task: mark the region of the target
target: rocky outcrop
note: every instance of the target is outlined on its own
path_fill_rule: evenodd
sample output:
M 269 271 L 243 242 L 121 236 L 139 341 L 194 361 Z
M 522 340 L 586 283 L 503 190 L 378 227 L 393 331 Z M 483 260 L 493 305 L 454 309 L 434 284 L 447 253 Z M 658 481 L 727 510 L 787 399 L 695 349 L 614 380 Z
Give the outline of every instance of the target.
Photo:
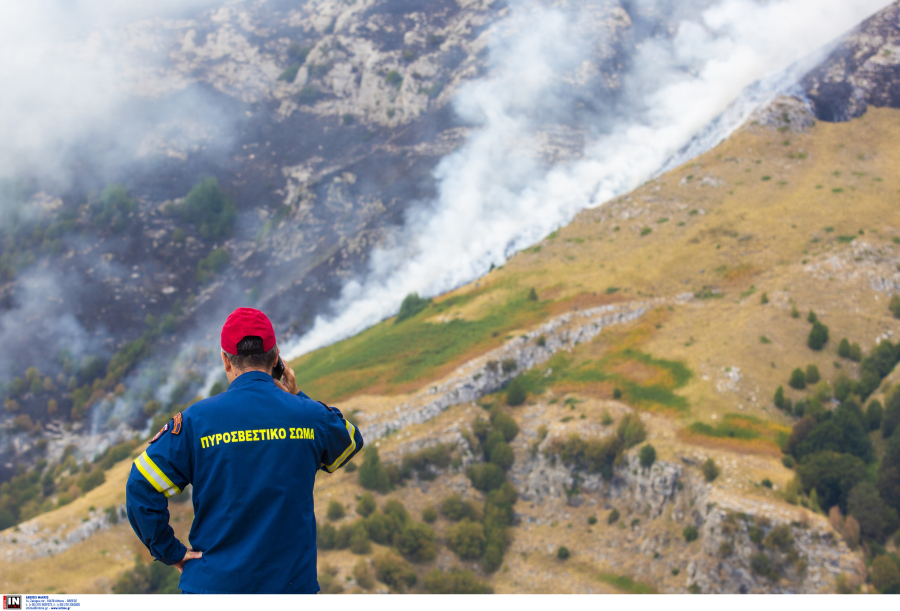
M 376 439 L 407 426 L 427 422 L 451 406 L 475 400 L 498 390 L 519 374 L 546 362 L 560 350 L 570 350 L 580 343 L 588 342 L 609 326 L 631 322 L 638 319 L 651 308 L 667 303 L 668 299 L 657 299 L 644 302 L 608 305 L 565 314 L 552 319 L 543 325 L 508 342 L 503 346 L 465 364 L 448 380 L 429 389 L 424 398 L 398 405 L 392 415 L 380 416 L 373 422 L 361 421 L 360 427 L 366 439 Z M 690 292 L 674 297 L 674 302 L 686 302 L 693 298 Z
M 802 79 L 801 86 L 810 101 L 814 114 L 818 119 L 832 122 L 846 121 L 864 114 L 868 106 L 900 108 L 900 2 L 896 2 L 862 23 L 843 39 L 824 61 Z
M 5 531 L 0 537 L 0 553 L 9 561 L 25 558 L 36 558 L 58 554 L 100 532 L 108 529 L 113 525 L 127 519 L 126 507 L 124 503 L 106 510 L 91 510 L 88 517 L 75 527 L 70 529 L 68 524 L 63 523 L 54 530 L 42 526 L 40 518 L 36 518 Z

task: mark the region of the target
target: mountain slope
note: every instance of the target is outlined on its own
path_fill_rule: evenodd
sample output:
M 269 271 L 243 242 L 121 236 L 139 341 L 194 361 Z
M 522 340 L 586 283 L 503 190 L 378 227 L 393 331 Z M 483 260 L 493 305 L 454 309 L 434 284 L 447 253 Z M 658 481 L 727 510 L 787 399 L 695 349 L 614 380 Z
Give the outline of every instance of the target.
M 878 338 L 900 332 L 886 304 L 898 287 L 900 220 L 896 208 L 900 179 L 890 171 L 900 165 L 900 110 L 876 109 L 845 123 L 784 122 L 786 109 L 799 108 L 792 100 L 779 100 L 719 147 L 604 207 L 583 212 L 573 223 L 479 281 L 440 298 L 400 324 L 390 320 L 357 337 L 298 359 L 294 364 L 306 390 L 350 413 L 386 465 L 396 464 L 439 442 L 451 447 L 452 463 L 428 467 L 376 501 L 401 500 L 415 521 L 454 491 L 481 505 L 485 499 L 464 472 L 481 461 L 479 444 L 469 431 L 485 405 L 509 414 L 521 430 L 511 443 L 515 461 L 507 476 L 518 492 L 510 543 L 499 571 L 487 574 L 478 560 L 460 560 L 446 545 L 456 525 L 441 514 L 433 525 L 439 535 L 436 558 L 415 566 L 419 589 L 431 567 L 470 569 L 500 592 L 727 591 L 833 591 L 838 575 L 856 585 L 866 578 L 861 552 L 851 552 L 824 516 L 784 500 L 794 473 L 782 464 L 780 445 L 795 420 L 772 405 L 771 396 L 780 384 L 794 402 L 807 394 L 787 387 L 791 369 L 816 364 L 824 380 L 834 383 L 839 373 L 859 376 L 859 365 L 836 354 L 839 339 L 845 336 L 868 352 Z M 29 560 L 17 557 L 6 571 L 23 590 L 105 591 L 139 546 L 122 523 L 50 557 Z M 649 471 L 637 465 L 638 448 L 626 451 L 611 483 L 566 464 L 557 447 L 575 433 L 586 440 L 607 438 L 630 413 L 639 413 L 658 458 Z M 786 524 L 801 564 L 785 564 L 779 581 L 753 571 L 754 528 L 767 532 Z M 87 507 L 119 503 L 128 461 L 109 472 L 106 483 L 75 503 L 30 521 L 46 528 L 75 523 Z M 358 471 L 320 477 L 315 500 L 321 525 L 330 501 L 339 501 L 348 515 L 334 524 L 350 528 L 361 489 Z M 321 549 L 320 571 L 331 589 L 364 587 L 353 574 L 360 558 L 370 564 L 389 548 L 374 543 L 369 554 Z M 809 309 L 830 327 L 830 340 L 820 352 L 806 347 Z M 528 394 L 523 406 L 506 408 L 506 382 L 517 378 Z M 99 568 L 85 560 L 124 544 L 130 552 Z M 712 457 L 722 473 L 712 484 L 705 483 L 699 465 Z M 453 380 L 474 380 L 471 395 L 452 395 Z M 541 336 L 546 359 L 532 367 Z M 683 530 L 694 524 L 698 540 L 685 542 Z M 604 321 L 598 333 L 580 335 L 593 321 Z M 14 531 L 1 534 L 8 556 Z M 559 546 L 569 549 L 569 560 L 556 558 Z M 621 518 L 607 526 L 613 508 Z M 50 575 L 69 575 L 63 584 Z M 793 319 L 792 304 L 804 315 Z

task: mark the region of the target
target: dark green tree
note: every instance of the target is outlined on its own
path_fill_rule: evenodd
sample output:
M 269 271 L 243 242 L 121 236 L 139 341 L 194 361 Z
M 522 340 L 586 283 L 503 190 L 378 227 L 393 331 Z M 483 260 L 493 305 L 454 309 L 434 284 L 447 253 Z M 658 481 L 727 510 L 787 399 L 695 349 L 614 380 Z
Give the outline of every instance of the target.
M 793 388 L 798 390 L 802 390 L 806 388 L 806 377 L 804 371 L 798 367 L 793 370 L 789 381 L 789 385 Z
M 841 454 L 830 451 L 822 451 L 805 457 L 797 468 L 804 491 L 809 492 L 815 488 L 821 508 L 829 508 L 837 504 L 846 514 L 847 498 L 851 489 L 859 482 L 864 480 L 866 476 L 866 470 L 864 462 L 857 457 L 847 454 Z
M 838 351 L 838 355 L 843 358 L 848 358 L 850 355 L 850 344 L 847 338 L 842 338 L 839 344 Z
M 656 460 L 656 452 L 654 446 L 647 444 L 641 448 L 639 455 L 640 466 L 645 469 L 649 469 L 653 465 Z
M 891 437 L 887 439 L 878 472 L 877 487 L 881 498 L 890 506 L 900 513 L 900 428 L 898 428 Z
M 783 386 L 779 385 L 775 392 L 773 400 L 774 405 L 780 409 L 785 409 L 785 399 Z
M 195 185 L 188 194 L 179 209 L 182 218 L 196 226 L 201 236 L 205 239 L 217 240 L 230 235 L 237 216 L 236 206 L 220 187 L 218 181 L 214 178 L 207 178 Z
M 506 395 L 506 403 L 510 406 L 517 406 L 523 404 L 527 397 L 527 395 L 521 382 L 518 378 L 514 378 L 508 385 Z
M 363 451 L 363 461 L 358 471 L 358 481 L 363 488 L 370 490 L 374 490 L 383 494 L 387 492 L 391 489 L 391 484 L 390 477 L 387 471 L 381 463 L 377 448 L 373 446 L 368 446 Z
M 417 293 L 411 293 L 405 297 L 402 303 L 398 314 L 394 322 L 396 324 L 413 317 L 428 307 L 431 303 L 431 299 L 421 299 Z
M 808 337 L 808 347 L 817 351 L 822 349 L 828 341 L 829 329 L 819 321 L 815 321 Z
M 875 485 L 869 482 L 861 482 L 852 488 L 848 496 L 848 513 L 856 519 L 860 527 L 860 532 L 863 537 L 882 543 L 897 529 L 898 523 L 897 512 L 890 506 L 884 503 Z
M 882 437 L 886 439 L 891 437 L 900 424 L 900 385 L 895 385 L 889 391 L 885 397 L 885 402 L 881 425 Z
M 815 364 L 809 364 L 806 369 L 805 375 L 806 377 L 806 383 L 809 385 L 813 385 L 819 382 L 821 378 L 819 370 Z
M 864 427 L 858 414 L 842 406 L 835 411 L 833 416 L 817 425 L 798 446 L 795 453 L 795 457 L 802 462 L 804 456 L 827 450 L 833 452 L 853 455 L 866 462 L 870 462 L 874 457 L 874 449 L 866 427 Z
M 877 400 L 871 400 L 867 408 L 866 415 L 866 420 L 869 430 L 876 430 L 880 428 L 883 416 L 883 405 Z

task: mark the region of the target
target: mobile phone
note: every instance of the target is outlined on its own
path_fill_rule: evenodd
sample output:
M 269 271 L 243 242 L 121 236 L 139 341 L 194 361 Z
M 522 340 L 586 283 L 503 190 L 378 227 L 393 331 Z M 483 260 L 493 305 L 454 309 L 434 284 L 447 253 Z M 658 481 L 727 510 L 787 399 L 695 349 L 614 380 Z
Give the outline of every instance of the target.
M 273 379 L 280 381 L 282 377 L 285 370 L 285 365 L 283 361 L 279 355 L 278 362 L 275 366 L 272 371 L 272 375 Z

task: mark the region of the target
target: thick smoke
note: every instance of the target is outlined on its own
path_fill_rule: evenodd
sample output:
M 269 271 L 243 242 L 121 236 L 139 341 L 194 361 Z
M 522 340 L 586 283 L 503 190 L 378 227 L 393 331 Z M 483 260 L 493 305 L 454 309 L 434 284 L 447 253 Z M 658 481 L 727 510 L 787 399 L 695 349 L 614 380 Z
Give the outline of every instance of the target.
M 176 139 L 181 147 L 185 136 L 200 131 L 204 138 L 228 128 L 221 111 L 207 96 L 191 88 L 189 82 L 165 79 L 166 50 L 171 47 L 165 20 L 185 16 L 214 3 L 208 0 L 142 2 L 115 0 L 93 0 L 89 2 L 69 2 L 57 0 L 0 3 L 0 127 L 0 176 L 33 176 L 66 188 L 77 168 L 88 166 L 103 177 L 115 173 L 122 165 L 151 148 L 154 142 Z
M 580 160 L 544 169 L 539 162 L 535 115 L 545 116 L 556 99 L 559 113 L 572 106 L 557 98 L 563 83 L 578 78 L 574 68 L 591 59 L 592 35 L 580 30 L 578 13 L 539 7 L 527 2 L 512 2 L 510 17 L 492 31 L 488 76 L 463 88 L 454 103 L 462 120 L 480 126 L 464 147 L 444 159 L 436 170 L 440 193 L 432 204 L 409 215 L 395 246 L 374 252 L 366 278 L 346 284 L 334 308 L 336 315 L 318 317 L 312 329 L 284 352 L 294 357 L 349 336 L 395 313 L 404 296 L 412 292 L 433 296 L 474 279 L 573 218 L 576 213 L 634 189 L 662 169 L 687 160 L 679 151 L 695 154 L 718 143 L 747 119 L 752 110 L 795 82 L 803 60 L 886 4 L 886 0 L 868 0 L 852 3 L 835 0 L 784 0 L 777 2 L 725 0 L 701 12 L 696 21 L 683 21 L 672 39 L 655 38 L 641 44 L 631 70 L 623 80 L 623 101 L 602 123 L 614 127 L 585 146 Z M 731 105 L 748 86 L 763 79 L 739 103 Z M 640 12 L 661 13 L 647 0 Z M 704 138 L 690 142 L 701 132 Z

